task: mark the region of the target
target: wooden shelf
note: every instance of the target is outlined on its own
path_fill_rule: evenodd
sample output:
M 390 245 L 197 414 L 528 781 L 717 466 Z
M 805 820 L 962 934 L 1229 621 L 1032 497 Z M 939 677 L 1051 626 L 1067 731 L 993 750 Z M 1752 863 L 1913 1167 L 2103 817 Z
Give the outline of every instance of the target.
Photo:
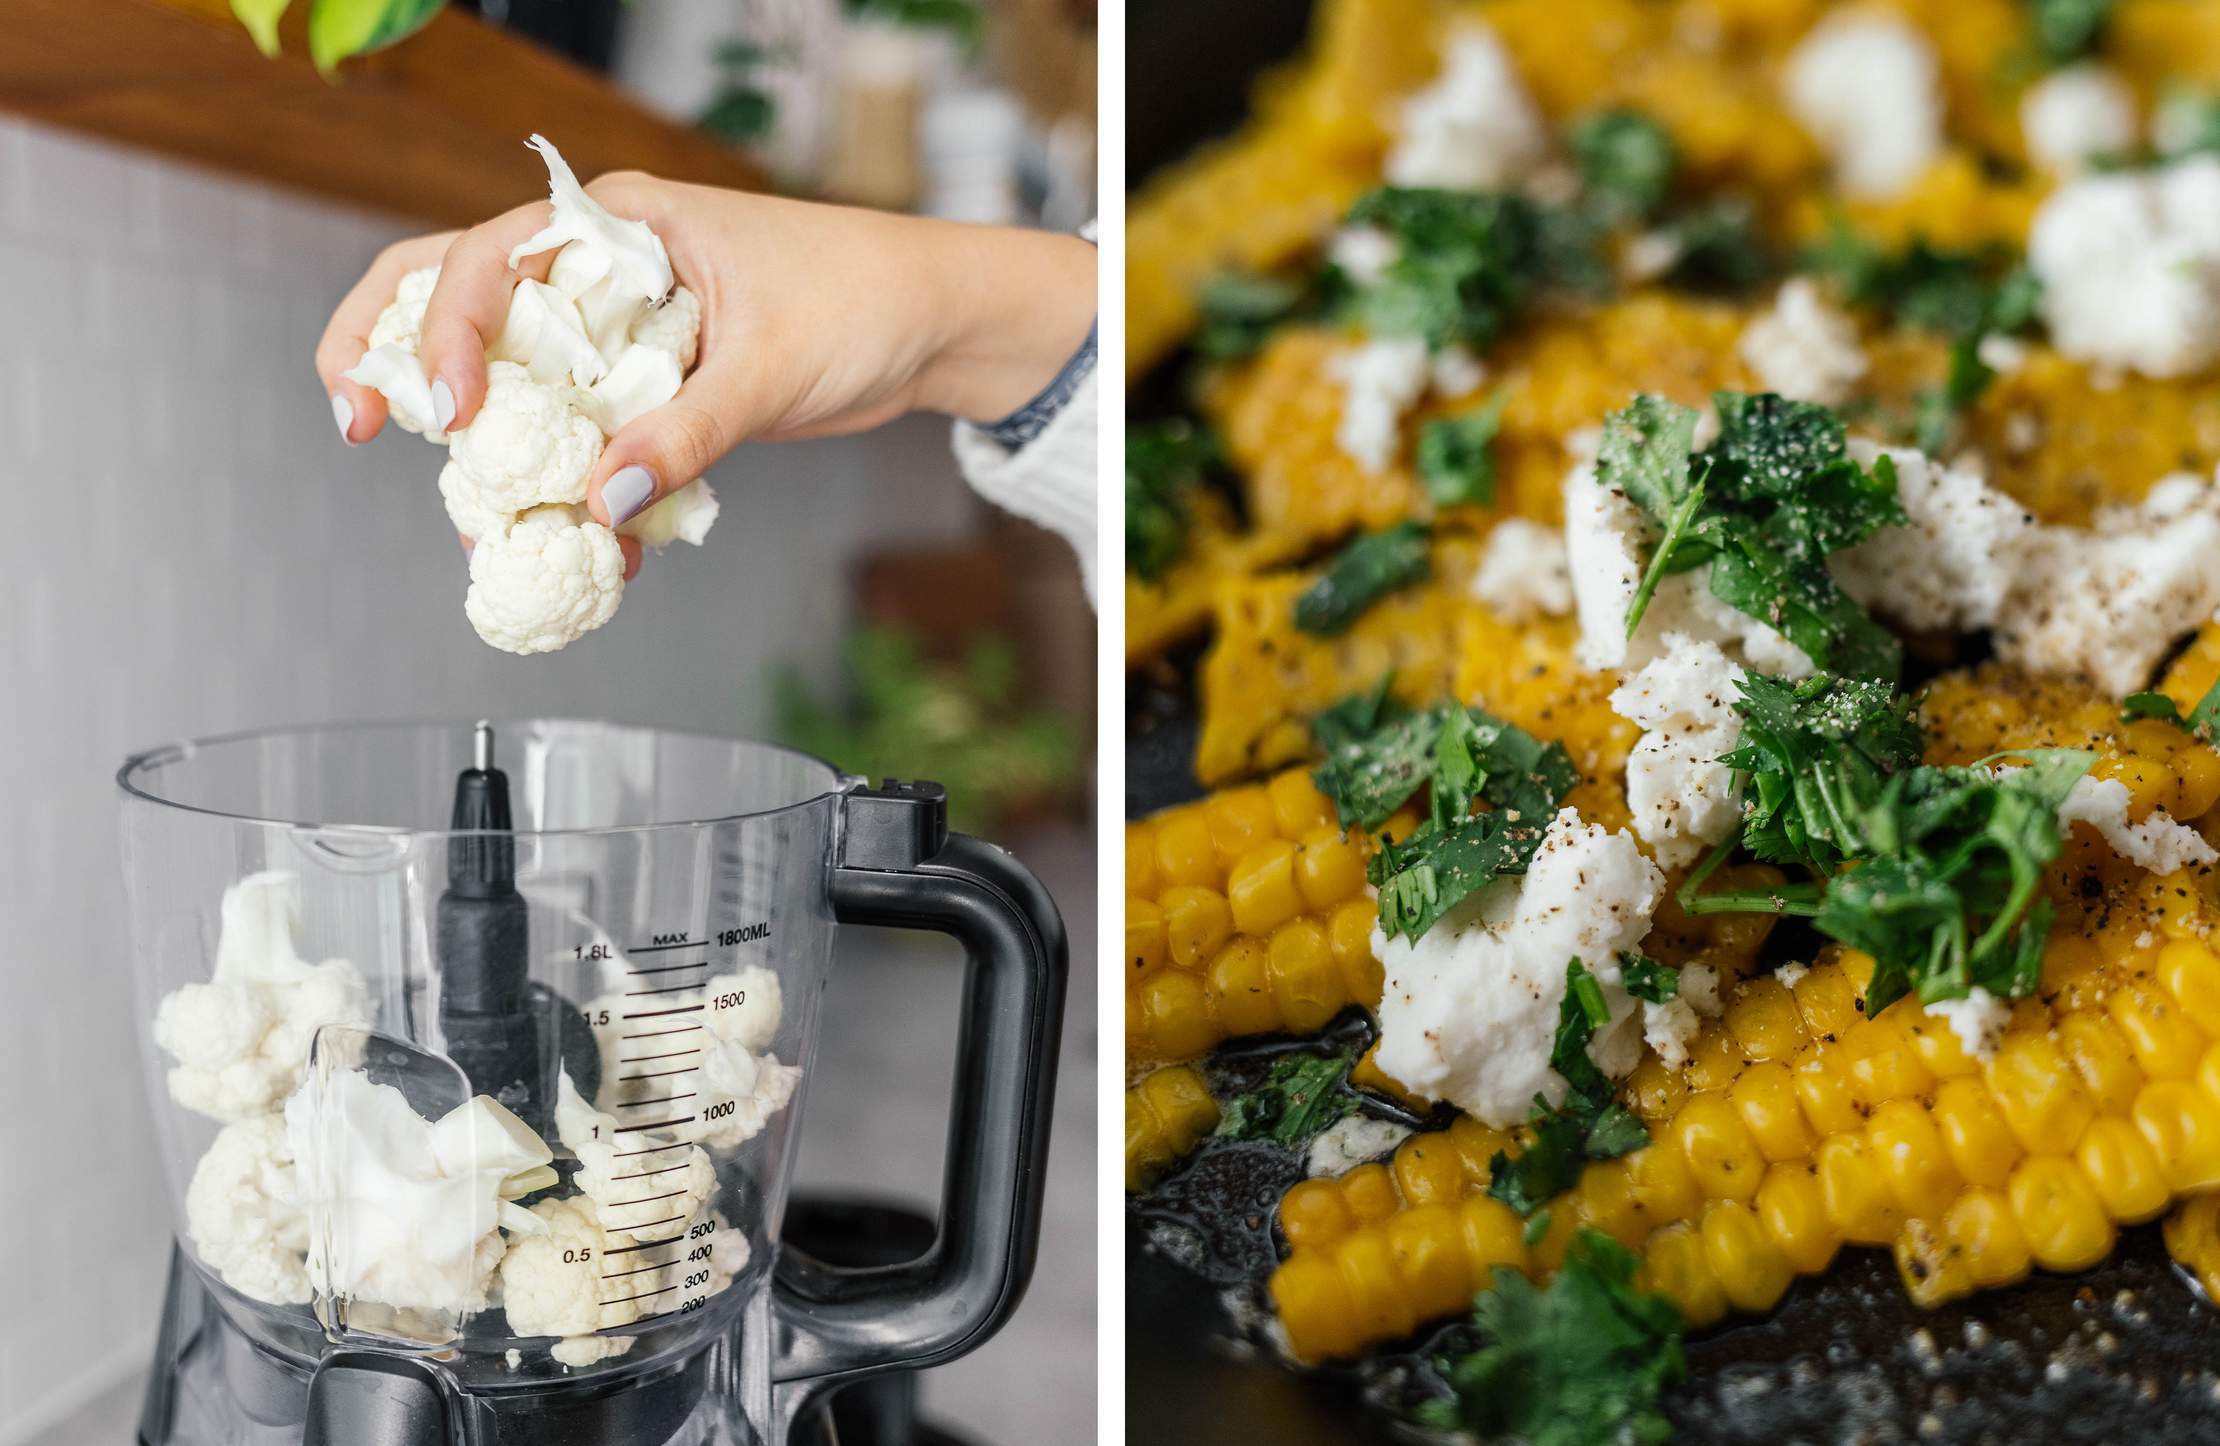
M 652 114 L 597 75 L 452 7 L 396 47 L 345 64 L 334 81 L 321 77 L 306 57 L 303 2 L 290 7 L 282 58 L 266 59 L 230 14 L 226 0 L 11 0 L 0 56 L 0 110 L 439 225 L 466 225 L 546 193 L 545 170 L 523 141 L 534 130 L 547 134 L 584 179 L 611 169 L 638 168 L 676 179 L 748 189 L 766 189 L 766 176 L 743 156 L 712 138 Z

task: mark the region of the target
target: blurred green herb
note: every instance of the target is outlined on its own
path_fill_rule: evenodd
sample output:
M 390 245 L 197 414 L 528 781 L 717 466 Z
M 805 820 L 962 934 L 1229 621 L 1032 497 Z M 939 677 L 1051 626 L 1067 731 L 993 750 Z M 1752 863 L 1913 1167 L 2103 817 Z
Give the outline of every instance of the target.
M 1467 504 L 1488 505 L 1495 499 L 1496 472 L 1492 446 L 1509 393 L 1500 391 L 1479 408 L 1466 414 L 1430 420 L 1421 430 L 1416 451 L 1417 471 L 1436 508 Z
M 1129 425 L 1126 452 L 1125 516 L 1128 572 L 1144 581 L 1156 581 L 1186 553 L 1195 491 L 1220 463 L 1215 434 L 1184 419 Z
M 1293 618 L 1298 629 L 1315 635 L 1330 636 L 1345 632 L 1367 609 L 1386 596 L 1428 576 L 1430 569 L 1427 528 L 1414 520 L 1354 539 L 1337 554 L 1321 577 L 1296 599 Z
M 719 89 L 695 122 L 699 128 L 734 144 L 753 144 L 769 136 L 776 125 L 776 100 L 758 83 L 762 70 L 784 60 L 784 52 L 749 41 L 735 39 L 720 46 L 714 56 L 720 71 Z
M 1347 1050 L 1330 1055 L 1289 1054 L 1274 1060 L 1264 1085 L 1229 1100 L 1215 1134 L 1234 1139 L 1268 1138 L 1284 1146 L 1299 1146 L 1357 1108 L 1357 1099 L 1342 1087 L 1355 1057 Z

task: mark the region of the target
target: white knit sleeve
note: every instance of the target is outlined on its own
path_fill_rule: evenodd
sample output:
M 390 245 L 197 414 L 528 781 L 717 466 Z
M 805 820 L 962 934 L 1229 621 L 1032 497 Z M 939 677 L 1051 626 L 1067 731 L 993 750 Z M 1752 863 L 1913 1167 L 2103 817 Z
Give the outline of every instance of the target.
M 1098 373 L 1091 373 L 1037 435 L 1013 452 L 971 424 L 958 422 L 954 429 L 954 447 L 959 464 L 970 485 L 989 502 L 1058 533 L 1074 548 L 1090 605 L 1096 600 L 1096 561 L 1095 536 L 1098 484 L 1097 453 Z

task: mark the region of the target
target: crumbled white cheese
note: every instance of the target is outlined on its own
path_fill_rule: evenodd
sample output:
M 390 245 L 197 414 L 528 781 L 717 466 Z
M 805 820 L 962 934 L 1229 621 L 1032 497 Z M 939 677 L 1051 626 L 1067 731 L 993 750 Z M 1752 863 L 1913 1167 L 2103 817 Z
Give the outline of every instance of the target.
M 1329 244 L 1328 257 L 1356 286 L 1366 287 L 1378 283 L 1400 254 L 1400 244 L 1390 232 L 1378 227 L 1366 225 L 1346 227 L 1335 233 Z
M 1623 244 L 1618 256 L 1618 272 L 1622 284 L 1633 286 L 1655 280 L 1670 271 L 1681 259 L 1684 249 L 1682 237 L 1671 228 L 1638 233 Z
M 1996 628 L 1997 651 L 2004 660 L 2038 673 L 2084 676 L 2117 697 L 2146 686 L 2156 665 L 2176 640 L 2212 617 L 2220 601 L 2220 488 L 2186 472 L 2160 480 L 2140 505 L 2104 508 L 2090 529 L 2042 528 L 2028 541 L 2019 565 L 2019 582 L 2001 609 Z
M 1548 126 L 1522 84 L 1513 60 L 1491 28 L 1476 22 L 1461 24 L 1448 38 L 1443 67 L 1435 81 L 1406 100 L 1401 109 L 1396 143 L 1386 162 L 1386 178 L 1395 185 L 1475 190 L 1503 189 L 1523 179 L 1548 152 Z
M 1660 864 L 1669 867 L 1691 862 L 1737 826 L 1741 808 L 1732 770 L 1717 760 L 1733 749 L 1741 734 L 1741 720 L 1733 710 L 1743 672 L 1716 644 L 1675 633 L 1663 638 L 1664 653 L 1628 677 L 1609 697 L 1613 710 L 1645 730 L 1629 754 L 1626 767 L 1626 795 L 1635 828 Z
M 1741 334 L 1737 350 L 1766 390 L 1794 399 L 1835 407 L 1847 402 L 1868 368 L 1854 320 L 1826 302 L 1817 285 L 1807 277 L 1796 277 L 1782 284 L 1771 309 L 1755 317 Z
M 1687 1001 L 1677 996 L 1662 1003 L 1643 1001 L 1644 1042 L 1653 1050 L 1666 1068 L 1679 1070 L 1689 1059 L 1689 1047 L 1699 1031 L 1700 1023 L 1694 1010 Z
M 2124 154 L 2135 148 L 2138 128 L 2135 95 L 2114 70 L 2093 61 L 2062 68 L 2032 85 L 2022 95 L 2019 112 L 2022 131 L 2029 157 L 2036 165 L 2057 175 L 2069 175 L 2083 170 L 2092 159 Z
M 1464 396 L 1478 389 L 1487 377 L 1486 369 L 1478 356 L 1463 345 L 1451 344 L 1435 355 L 1432 361 L 1429 379 L 1432 391 L 1438 396 L 1451 399 Z
M 2000 375 L 2009 375 L 2017 371 L 2024 365 L 2031 354 L 2030 344 L 2021 338 L 1995 333 L 1990 333 L 1982 336 L 1976 345 L 1976 356 L 1981 363 Z
M 1425 1097 L 1449 1101 L 1497 1129 L 1524 1121 L 1537 1093 L 1552 1103 L 1563 1101 L 1567 1084 L 1548 1064 L 1569 960 L 1578 956 L 1597 979 L 1611 1016 L 1590 1041 L 1589 1055 L 1608 1076 L 1622 1078 L 1640 1058 L 1642 1033 L 1635 1001 L 1622 984 L 1618 954 L 1639 944 L 1663 895 L 1664 877 L 1629 833 L 1586 825 L 1568 808 L 1552 820 L 1523 878 L 1504 878 L 1478 891 L 1417 941 L 1374 933 L 1373 946 L 1385 969 L 1377 1063 L 1386 1074 Z
M 1780 964 L 1774 971 L 1774 977 L 1784 987 L 1792 990 L 1803 981 L 1809 972 L 1808 965 L 1796 962 Z
M 1426 342 L 1421 338 L 1395 337 L 1370 340 L 1330 357 L 1327 371 L 1343 387 L 1343 406 L 1335 438 L 1340 449 L 1371 474 L 1383 473 L 1394 461 L 1401 444 L 1401 417 L 1426 391 L 1429 380 L 1429 356 Z
M 2173 819 L 2165 810 L 2154 809 L 2140 822 L 2131 823 L 2128 816 L 2131 800 L 2125 784 L 2118 780 L 2084 776 L 2076 782 L 2057 812 L 2062 825 L 2083 821 L 2097 831 L 2117 854 L 2140 867 L 2163 876 L 2189 865 L 2205 865 L 2220 860 L 2220 854 L 2194 829 Z
M 1929 1002 L 1924 1007 L 1926 1014 L 1944 1019 L 1959 1040 L 1966 1054 L 1983 1062 L 1994 1058 L 2003 1031 L 2010 1021 L 2012 1012 L 2010 1003 L 1975 984 L 1966 998 Z
M 1723 1013 L 1724 1007 L 1719 974 L 1713 966 L 1699 964 L 1682 965 L 1678 971 L 1677 997 L 1687 1000 L 1699 1014 L 1708 1017 L 1716 1017 Z
M 2200 155 L 2152 170 L 2087 175 L 2061 185 L 2040 206 L 2029 229 L 2028 263 L 2042 283 L 2041 311 L 2053 344 L 2069 358 L 2135 370 L 2151 377 L 2184 376 L 2201 370 L 2220 355 L 2220 157 Z
M 1835 13 L 1812 29 L 1788 57 L 1784 79 L 1787 103 L 1793 114 L 1830 155 L 1836 181 L 1847 194 L 1866 199 L 1886 199 L 1905 191 L 1928 167 L 1943 148 L 1943 106 L 1936 55 L 1924 35 L 1906 19 L 1887 11 L 1861 8 Z
M 1352 1113 L 1314 1137 L 1307 1153 L 1306 1172 L 1310 1177 L 1339 1176 L 1360 1165 L 1378 1158 L 1394 1148 L 1413 1131 L 1411 1127 L 1396 1121 Z
M 1909 526 L 1884 528 L 1863 543 L 1829 556 L 1830 571 L 1846 593 L 1863 605 L 1914 629 L 1964 631 L 1994 627 L 2018 576 L 2023 554 L 2036 534 L 2034 518 L 2013 498 L 1991 487 L 1971 468 L 1947 466 L 1911 448 L 1890 448 L 1860 437 L 1849 442 L 1849 456 L 1868 468 L 1881 456 L 1889 457 L 1896 471 L 1899 501 L 1910 520 Z
M 1519 622 L 1542 616 L 1564 616 L 1573 610 L 1573 592 L 1564 538 L 1561 532 L 1523 518 L 1506 518 L 1490 531 L 1471 585 L 1472 595 L 1508 621 Z

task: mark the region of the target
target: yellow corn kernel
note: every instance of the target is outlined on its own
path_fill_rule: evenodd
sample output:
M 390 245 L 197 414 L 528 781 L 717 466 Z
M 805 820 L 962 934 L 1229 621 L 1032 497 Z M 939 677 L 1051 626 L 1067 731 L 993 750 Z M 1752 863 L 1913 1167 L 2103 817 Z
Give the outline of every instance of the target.
M 1932 1308 L 1969 1294 L 1977 1287 L 1962 1251 L 1944 1231 L 1936 1229 L 1923 1220 L 1908 1220 L 1891 1246 L 1904 1287 L 1916 1306 Z
M 1385 1225 L 1388 1246 L 1396 1264 L 1401 1286 L 1415 1316 L 1423 1321 L 1469 1308 L 1474 1291 L 1469 1263 L 1464 1248 L 1460 1217 L 1454 1203 L 1422 1203 L 1397 1213 Z
M 2095 1105 L 2078 1082 L 2060 1048 L 2044 1034 L 2007 1035 L 1986 1068 L 1986 1078 L 1992 1097 L 2023 1146 L 2030 1152 L 2062 1150 L 2066 1141 L 2077 1140 L 2094 1114 Z
M 1348 992 L 1331 955 L 1326 932 L 1315 920 L 1299 916 L 1272 933 L 1269 944 L 1272 992 L 1286 1030 L 1297 1033 L 1316 1033 L 1350 1002 Z
M 1815 1040 L 1838 1039 L 1864 1018 L 1859 1007 L 1859 992 L 1840 965 L 1827 963 L 1811 966 L 1792 991 L 1808 1035 Z
M 1228 873 L 1226 894 L 1233 926 L 1243 934 L 1264 935 L 1296 916 L 1305 906 L 1295 880 L 1297 845 L 1288 839 L 1273 839 L 1241 856 Z
M 1763 1174 L 1764 1163 L 1735 1106 L 1724 1093 L 1708 1092 L 1693 1095 L 1669 1126 L 1668 1135 L 1679 1148 L 1707 1199 L 1752 1199 Z
M 2220 1183 L 2220 1103 L 2196 1085 L 2182 1080 L 2153 1080 L 2139 1093 L 2131 1114 L 2135 1125 L 2156 1156 L 2158 1166 L 2169 1187 L 2178 1193 L 2201 1190 Z
M 2179 874 L 2156 882 L 2155 896 L 2150 907 L 2150 916 L 2154 919 L 2161 934 L 2170 939 L 2201 939 L 2209 933 L 2212 921 L 2208 918 L 2198 891 Z
M 1633 1111 L 1646 1122 L 1654 1125 L 1669 1119 L 1687 1098 L 1688 1089 L 1678 1071 L 1669 1068 L 1653 1053 L 1646 1052 L 1641 1062 L 1624 1082 L 1623 1091 Z
M 1731 1304 L 1747 1312 L 1764 1312 L 1777 1304 L 1795 1274 L 1786 1256 L 1776 1247 L 1760 1219 L 1748 1204 L 1733 1200 L 1717 1200 L 1706 1207 L 1700 1229 L 1705 1258 Z
M 1975 1188 L 1960 1196 L 1945 1216 L 1944 1231 L 1957 1248 L 1976 1286 L 1986 1289 L 2012 1284 L 2025 1277 L 2032 1263 L 2029 1248 L 2006 1195 L 1998 1189 Z
M 1454 1203 L 1464 1193 L 1465 1173 L 1457 1151 L 1444 1131 L 1410 1135 L 1404 1140 L 1393 1155 L 1391 1168 L 1405 1205 L 1420 1205 L 1443 1202 Z
M 1821 1138 L 1862 1129 L 1864 1114 L 1851 1089 L 1841 1044 L 1816 1041 L 1797 1057 L 1791 1070 L 1801 1106 L 1812 1129 Z
M 1771 1163 L 1808 1157 L 1813 1144 L 1800 1104 L 1793 1076 L 1785 1065 L 1772 1059 L 1750 1065 L 1728 1092 L 1744 1125 L 1765 1159 Z
M 1805 1161 L 1772 1164 L 1761 1182 L 1755 1203 L 1757 1214 L 1774 1245 L 1797 1273 L 1809 1275 L 1825 1271 L 1841 1245 L 1841 1236 L 1827 1214 L 1823 1193 L 1814 1166 Z
M 2158 979 L 2193 1024 L 2208 1036 L 2220 1036 L 2220 959 L 2203 943 L 2192 940 L 2174 940 L 2161 949 L 2158 961 Z
M 2054 931 L 2046 943 L 2040 980 L 2040 990 L 2046 996 L 2058 996 L 2065 1008 L 2076 1012 L 2094 1002 L 2083 997 L 2091 987 L 2100 984 L 2104 976 L 2104 958 L 2096 940 L 2063 931 Z
M 1166 890 L 1160 897 L 1170 961 L 1182 969 L 1200 970 L 1216 953 L 1233 933 L 1234 921 L 1225 896 L 1210 888 L 1185 885 Z
M 1253 936 L 1238 936 L 1231 939 L 1210 963 L 1204 974 L 1216 1003 L 1219 1028 L 1224 1036 L 1239 1036 L 1273 1031 L 1282 1025 L 1278 1003 L 1271 991 L 1270 959 L 1265 944 Z
M 1784 1060 L 1794 1054 L 1807 1042 L 1805 1027 L 1794 995 L 1776 979 L 1766 975 L 1748 980 L 1738 988 L 1724 1015 L 1725 1026 L 1750 1061 Z
M 1335 824 L 1335 814 L 1331 801 L 1317 789 L 1307 768 L 1298 768 L 1281 773 L 1265 785 L 1276 832 L 1285 837 L 1300 837 L 1314 829 Z
M 2215 1042 L 2202 1056 L 2196 1078 L 2199 1087 L 2210 1097 L 2220 1100 L 2220 1042 Z
M 1222 879 L 1223 871 L 1213 844 L 1209 821 L 1197 810 L 1159 817 L 1155 833 L 1156 861 L 1155 872 L 1163 887 L 1214 885 Z
M 1747 1062 L 1739 1044 L 1720 1019 L 1706 1019 L 1689 1049 L 1689 1060 L 1684 1069 L 1684 1078 L 1691 1091 L 1725 1091 L 1740 1074 Z
M 1223 1036 L 1215 1016 L 1214 1003 L 1203 980 L 1183 969 L 1159 969 L 1138 984 L 1136 991 L 1144 1035 L 1150 1047 L 1143 1053 L 1165 1058 L 1190 1058 L 1205 1052 Z
M 1251 785 L 1223 790 L 1212 795 L 1203 805 L 1219 869 L 1223 871 L 1252 849 L 1272 839 L 1276 832 L 1271 801 L 1263 785 Z
M 2156 1217 L 2170 1201 L 2169 1187 L 2152 1149 L 2132 1122 L 2118 1116 L 2104 1115 L 2091 1121 L 2074 1153 L 2076 1164 L 2112 1218 L 2123 1224 L 2135 1224 Z
M 1356 1167 L 1340 1177 L 1338 1184 L 1344 1203 L 1353 1219 L 1361 1225 L 1384 1219 L 1395 1211 L 1401 1203 L 1390 1171 L 1383 1165 L 1375 1162 Z
M 1841 1041 L 1846 1070 L 1854 1096 L 1871 1108 L 1891 1100 L 1921 1095 L 1933 1086 L 1933 1077 L 1920 1061 L 1909 1040 L 1893 1018 L 1869 1020 L 1853 1028 Z
M 1351 1294 L 1335 1258 L 1327 1250 L 1291 1256 L 1273 1272 L 1269 1284 L 1278 1318 L 1288 1335 L 1291 1351 L 1300 1359 L 1313 1362 L 1352 1354 L 1361 1345 Z
M 2124 1036 L 2104 1013 L 2091 1009 L 2069 1012 L 2055 1025 L 2057 1040 L 2101 1113 L 2121 1115 L 2128 1111 L 2146 1079 Z
M 1128 977 L 1137 977 L 1162 965 L 1168 957 L 1166 929 L 1162 910 L 1156 903 L 1146 898 L 1128 897 L 1126 911 L 1125 950 L 1130 972 Z
M 2173 763 L 2177 777 L 2177 806 L 2169 811 L 2178 819 L 2186 821 L 2202 818 L 2220 799 L 2220 753 L 2200 747 L 2180 750 L 2174 756 Z
M 1127 823 L 1125 833 L 1125 851 L 1126 887 L 1129 897 L 1148 897 L 1154 894 L 1158 886 L 1155 829 L 1151 823 L 1144 821 Z
M 1624 1156 L 1616 1160 L 1590 1162 L 1584 1169 L 1573 1196 L 1579 1223 L 1608 1235 L 1631 1248 L 1638 1248 L 1651 1228 L 1636 1198 Z
M 1901 1023 L 1902 1030 L 1922 1066 L 1939 1081 L 1976 1073 L 1980 1067 L 1979 1061 L 1967 1053 L 1955 1031 L 1945 1018 L 1920 1011 Z
M 1371 951 L 1371 935 L 1377 920 L 1376 906 L 1368 899 L 1361 896 L 1344 902 L 1335 908 L 1326 922 L 1329 947 L 1336 963 L 1346 977 L 1368 972 L 1373 982 L 1369 993 L 1359 992 L 1355 998 L 1376 1002 L 1379 996 L 1379 982 L 1381 967 Z
M 1939 1219 L 1960 1188 L 1960 1181 L 1950 1161 L 1944 1142 L 1925 1108 L 1915 1100 L 1898 1099 L 1877 1107 L 1867 1127 L 1867 1143 L 1900 1209 L 1910 1218 Z
M 1158 1069 L 1126 1092 L 1126 1189 L 1141 1191 L 1164 1169 L 1189 1153 L 1203 1136 L 1216 1127 L 1221 1113 L 1200 1072 L 1186 1065 Z
M 1862 1002 L 1868 991 L 1876 965 L 1872 957 L 1861 950 L 1844 947 L 1836 956 L 1836 962 L 1860 1003 L 1860 1013 L 1863 1014 Z
M 2208 1042 L 2181 1007 L 2160 991 L 2137 984 L 2113 991 L 2107 1003 L 2112 1020 L 2118 1025 L 2142 1069 L 2152 1080 L 2187 1079 L 2194 1071 Z
M 1384 983 L 1384 967 L 1367 947 L 1346 952 L 1337 933 L 1339 911 L 1325 933 L 1325 945 L 1336 970 L 1345 999 L 1375 1008 L 1381 999 Z M 1371 908 L 1369 900 L 1359 899 L 1358 903 Z
M 1568 1202 L 1547 1212 L 1546 1224 L 1540 1237 L 1529 1246 L 1529 1266 L 1536 1279 L 1547 1279 L 1561 1267 L 1580 1226 L 1577 1213 Z M 1533 1220 L 1540 1220 L 1544 1217 L 1538 1214 Z
M 1452 1123 L 1447 1133 L 1450 1144 L 1457 1153 L 1468 1189 L 1485 1189 L 1492 1177 L 1492 1160 L 1497 1153 L 1515 1153 L 1512 1137 L 1506 1132 L 1493 1129 L 1472 1116 L 1460 1114 Z
M 1330 826 L 1305 833 L 1295 859 L 1294 878 L 1309 911 L 1324 913 L 1342 901 L 1360 893 L 1366 881 L 1364 861 L 1358 849 L 1348 842 L 1338 830 Z
M 1349 1210 L 1337 1181 L 1330 1178 L 1313 1178 L 1298 1182 L 1283 1195 L 1278 1207 L 1279 1224 L 1291 1250 L 1315 1250 L 1331 1244 L 1355 1228 L 1356 1222 Z
M 2035 1262 L 2052 1271 L 2071 1272 L 2088 1268 L 2109 1253 L 2117 1231 L 2089 1183 L 2067 1157 L 2035 1155 L 2023 1162 L 2015 1171 L 2006 1191 L 2013 1213 Z
M 1524 1273 L 1530 1268 L 1524 1240 L 1525 1222 L 1505 1204 L 1484 1194 L 1465 1197 L 1457 1211 L 1470 1278 L 1476 1291 L 1493 1285 L 1493 1269 L 1501 1265 Z
M 1661 1133 L 1651 1144 L 1625 1156 L 1630 1192 L 1646 1218 L 1654 1225 L 1693 1219 L 1700 1211 L 1706 1197 L 1678 1142 L 1667 1133 Z
M 1932 1113 L 1934 1122 L 1957 1174 L 1972 1185 L 2001 1187 L 2024 1152 L 1982 1081 L 1964 1078 L 1945 1081 L 1937 1090 Z
M 1847 1244 L 1884 1245 L 1894 1239 L 1902 1218 L 1882 1170 L 1860 1133 L 1831 1136 L 1821 1142 L 1813 1157 L 1828 1218 Z
M 1675 1303 L 1689 1329 L 1703 1329 L 1724 1318 L 1728 1303 L 1724 1289 L 1709 1264 L 1702 1236 L 1692 1224 L 1680 1221 L 1654 1232 L 1648 1243 L 1638 1281 L 1642 1289 L 1664 1295 Z
M 2207 1194 L 2186 1200 L 2167 1217 L 2162 1232 L 2167 1249 L 2176 1262 L 2196 1276 L 2210 1298 L 2220 1299 L 2220 1195 Z

